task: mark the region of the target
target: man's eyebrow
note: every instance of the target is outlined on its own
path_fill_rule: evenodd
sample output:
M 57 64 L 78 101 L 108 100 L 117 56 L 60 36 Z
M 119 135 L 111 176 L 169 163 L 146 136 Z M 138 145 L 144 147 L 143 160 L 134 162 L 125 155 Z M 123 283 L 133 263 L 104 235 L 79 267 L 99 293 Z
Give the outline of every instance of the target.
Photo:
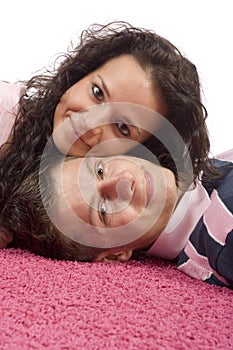
M 100 220 L 99 215 L 98 209 L 95 209 L 96 205 L 97 205 L 96 201 L 95 190 L 91 197 L 90 203 L 87 203 L 88 207 L 88 212 L 87 219 L 89 224 L 95 227 L 99 227 L 97 217 L 101 222 L 101 218 Z M 95 167 L 93 163 L 93 157 L 86 157 L 84 161 L 85 161 L 86 167 L 90 175 L 91 179 L 95 182 L 96 175 L 95 172 Z M 93 186 L 90 186 L 90 188 L 93 188 Z M 96 184 L 97 183 L 94 183 L 94 187 Z
M 91 198 L 90 203 L 87 203 L 88 207 L 88 215 L 87 220 L 88 218 L 88 223 L 93 226 L 95 226 L 94 223 L 94 216 L 95 210 L 92 206 L 91 203 L 94 203 L 94 197 L 95 193 L 94 192 Z M 92 162 L 92 158 L 90 157 L 85 157 L 84 160 L 85 164 L 91 179 L 93 179 L 94 182 L 95 180 L 95 175 L 94 168 Z M 90 188 L 92 188 L 91 186 Z
M 97 74 L 98 78 L 99 78 L 104 89 L 109 98 L 111 97 L 110 94 L 110 93 L 106 84 L 104 80 L 101 76 L 102 75 Z
M 96 220 L 96 217 L 99 217 L 99 213 L 97 208 L 96 210 L 95 207 L 88 203 L 87 202 L 88 206 L 88 218 L 87 216 L 88 222 L 89 224 L 95 227 L 98 227 Z M 84 160 L 89 173 L 90 173 L 94 182 L 95 178 L 96 174 L 95 174 L 93 162 L 92 163 L 93 157 L 86 157 L 85 160 Z M 113 216 L 111 212 L 106 214 L 106 219 L 105 226 L 107 227 L 111 227 L 113 220 Z M 95 193 L 93 193 L 91 203 L 96 203 L 95 198 Z M 99 220 L 101 221 L 100 217 Z
M 88 223 L 93 226 L 96 227 L 100 227 L 97 223 L 95 218 L 100 216 L 99 215 L 98 210 L 96 210 L 93 206 L 89 206 L 88 215 Z M 106 215 L 104 227 L 108 228 L 112 227 L 112 225 L 114 217 L 112 213 L 110 212 L 111 213 L 107 213 Z M 100 222 L 102 222 L 102 221 L 99 217 Z
M 92 226 L 96 227 L 94 217 L 96 211 L 95 210 L 92 206 L 88 204 L 89 205 L 88 214 L 88 224 L 90 224 Z

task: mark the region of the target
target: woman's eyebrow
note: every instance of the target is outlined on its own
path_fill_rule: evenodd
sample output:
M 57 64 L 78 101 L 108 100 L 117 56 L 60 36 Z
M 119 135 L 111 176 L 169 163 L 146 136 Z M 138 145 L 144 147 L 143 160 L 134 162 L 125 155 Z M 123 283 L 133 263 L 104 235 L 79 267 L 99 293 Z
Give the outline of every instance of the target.
M 110 94 L 110 93 L 106 84 L 104 80 L 99 73 L 98 75 L 97 73 L 98 78 L 99 78 L 104 89 L 109 98 L 111 97 Z

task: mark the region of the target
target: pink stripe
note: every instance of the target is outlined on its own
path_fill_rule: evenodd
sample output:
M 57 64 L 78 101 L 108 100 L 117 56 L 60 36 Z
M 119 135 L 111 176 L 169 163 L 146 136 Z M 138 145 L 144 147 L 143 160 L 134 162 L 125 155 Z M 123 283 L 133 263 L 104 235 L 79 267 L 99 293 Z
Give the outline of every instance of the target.
M 220 275 L 214 270 L 213 270 L 209 264 L 207 257 L 203 256 L 199 254 L 191 243 L 189 240 L 184 250 L 187 255 L 190 259 L 189 260 L 178 267 L 179 270 L 189 275 L 194 278 L 201 280 L 205 280 L 209 278 L 210 278 L 211 274 L 213 274 L 222 282 L 227 285 L 229 285 L 229 284 L 225 279 L 225 278 Z
M 233 149 L 231 149 L 229 150 L 224 152 L 220 154 L 215 157 L 217 159 L 224 160 L 233 161 Z
M 187 241 L 190 235 L 197 224 L 200 218 L 204 213 L 207 209 L 211 202 L 209 196 L 203 186 L 198 182 L 197 183 L 195 189 L 186 192 L 183 196 L 164 231 L 160 235 L 159 237 L 148 251 L 147 253 L 167 259 L 174 259 L 180 252 L 184 248 Z
M 188 241 L 184 251 L 186 251 L 185 252 L 191 260 L 195 261 L 196 265 L 202 269 L 209 272 L 211 269 L 211 268 L 208 261 L 207 257 L 200 255 L 196 250 L 190 241 Z
M 211 203 L 203 217 L 204 222 L 208 230 L 209 235 L 216 241 L 223 246 L 225 244 L 227 235 L 233 228 L 233 215 L 226 207 L 219 197 L 216 190 L 214 190 L 211 195 Z
M 189 258 L 189 260 L 178 267 L 179 270 L 185 273 L 194 278 L 199 280 L 203 280 L 203 281 L 207 279 L 211 276 L 212 272 L 210 271 L 208 271 L 197 265 L 191 260 Z

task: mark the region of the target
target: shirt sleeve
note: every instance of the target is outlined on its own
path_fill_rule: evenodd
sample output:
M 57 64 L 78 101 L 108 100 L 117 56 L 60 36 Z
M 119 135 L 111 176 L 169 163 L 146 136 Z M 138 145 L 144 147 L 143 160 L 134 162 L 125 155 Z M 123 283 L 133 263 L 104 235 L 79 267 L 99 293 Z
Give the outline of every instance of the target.
M 25 87 L 19 84 L 14 84 L 2 81 L 0 81 L 0 146 L 5 142 L 6 142 L 11 133 L 19 108 L 19 100 L 22 95 L 25 91 Z

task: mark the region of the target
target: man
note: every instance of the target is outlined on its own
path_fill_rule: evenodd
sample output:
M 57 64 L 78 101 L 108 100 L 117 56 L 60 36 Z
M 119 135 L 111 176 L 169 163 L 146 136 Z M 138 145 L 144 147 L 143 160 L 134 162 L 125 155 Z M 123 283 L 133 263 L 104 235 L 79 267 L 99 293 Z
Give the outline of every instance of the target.
M 146 253 L 172 260 L 176 259 L 178 268 L 195 278 L 201 279 L 213 284 L 224 286 L 233 287 L 233 170 L 233 163 L 216 160 L 212 161 L 222 176 L 212 178 L 203 173 L 201 181 L 196 180 L 196 185 L 191 185 L 187 191 L 183 183 L 169 169 L 140 158 L 125 156 L 115 156 L 103 158 L 66 158 L 50 170 L 50 177 L 47 172 L 40 174 L 40 190 L 46 212 L 39 206 L 40 196 L 35 196 L 35 190 L 31 197 L 28 195 L 23 205 L 25 219 L 23 227 L 27 226 L 30 218 L 30 231 L 20 237 L 20 227 L 14 227 L 14 240 L 17 246 L 28 248 L 37 253 L 52 257 L 88 261 L 107 261 L 111 260 L 126 261 L 131 257 L 133 251 L 144 250 Z M 33 176 L 24 185 L 19 195 L 15 194 L 18 205 L 25 193 L 29 195 Z M 7 232 L 12 231 L 5 215 L 4 227 Z M 233 150 L 227 156 L 233 156 Z

